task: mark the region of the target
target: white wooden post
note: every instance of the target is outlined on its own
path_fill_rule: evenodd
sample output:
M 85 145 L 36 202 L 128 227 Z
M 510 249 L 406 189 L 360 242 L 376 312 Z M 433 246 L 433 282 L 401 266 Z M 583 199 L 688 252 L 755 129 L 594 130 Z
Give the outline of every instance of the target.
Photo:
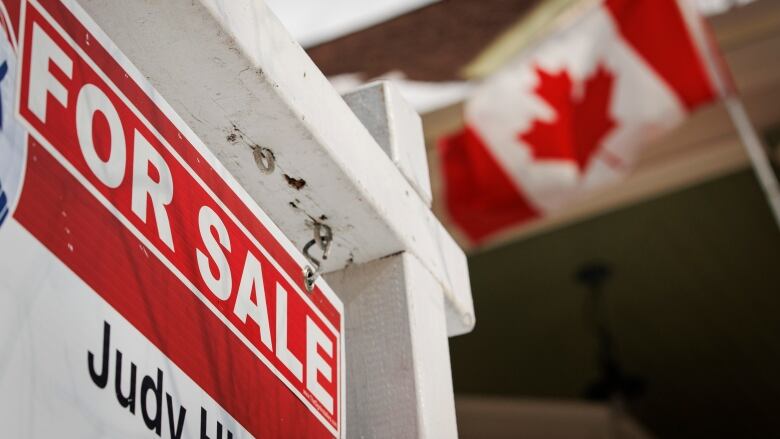
M 351 266 L 325 277 L 345 303 L 347 351 L 347 432 L 350 437 L 394 438 L 409 437 L 434 438 L 450 438 L 457 437 L 447 338 L 444 291 L 416 257 L 406 251 L 367 263 Z M 425 147 L 420 118 L 389 82 L 379 82 L 362 87 L 344 96 L 346 102 L 421 197 L 430 205 L 431 195 Z
M 326 276 L 326 280 L 340 295 L 345 304 L 346 330 L 347 436 L 353 438 L 453 438 L 457 435 L 444 310 L 444 297 L 438 284 L 413 255 L 404 253 L 352 267 Z
M 334 290 L 344 297 L 347 318 L 347 437 L 414 437 L 445 438 L 457 436 L 446 337 L 470 332 L 475 321 L 465 256 L 431 212 L 421 172 L 428 167 L 414 159 L 414 144 L 409 162 L 383 150 L 365 127 L 264 4 L 258 0 L 170 0 L 152 3 L 140 0 L 79 0 L 80 4 L 212 151 L 295 245 L 301 248 L 312 238 L 314 221 L 326 224 L 334 231 L 333 249 L 324 266 Z M 251 154 L 258 145 L 273 150 L 277 169 L 269 175 L 259 172 Z M 422 137 L 400 124 L 389 145 L 399 149 L 416 142 L 402 139 Z M 386 125 L 395 129 L 391 108 Z M 413 123 L 414 118 L 402 109 L 403 119 Z

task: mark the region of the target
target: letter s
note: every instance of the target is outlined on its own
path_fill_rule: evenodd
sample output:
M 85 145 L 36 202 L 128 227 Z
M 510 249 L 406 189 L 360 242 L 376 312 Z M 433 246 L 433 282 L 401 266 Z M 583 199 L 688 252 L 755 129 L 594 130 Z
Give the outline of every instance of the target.
M 199 271 L 204 282 L 215 296 L 221 300 L 229 299 L 232 289 L 232 278 L 227 258 L 222 248 L 231 251 L 229 236 L 224 224 L 217 214 L 210 207 L 202 206 L 199 212 L 198 220 L 200 233 L 208 255 L 208 256 L 196 248 L 196 256 Z M 212 259 L 217 266 L 217 276 L 213 274 L 209 263 Z M 213 236 L 212 227 L 217 233 L 217 239 Z

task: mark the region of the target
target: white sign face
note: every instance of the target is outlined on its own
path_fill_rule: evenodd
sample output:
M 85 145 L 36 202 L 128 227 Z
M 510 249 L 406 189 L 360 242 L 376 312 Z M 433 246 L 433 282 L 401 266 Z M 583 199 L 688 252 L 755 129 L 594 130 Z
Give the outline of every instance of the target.
M 7 437 L 153 437 L 226 439 L 244 437 L 341 437 L 344 420 L 343 305 L 321 279 L 310 294 L 304 292 L 302 270 L 306 260 L 80 7 L 71 0 L 0 1 L 0 104 L 0 422 Z

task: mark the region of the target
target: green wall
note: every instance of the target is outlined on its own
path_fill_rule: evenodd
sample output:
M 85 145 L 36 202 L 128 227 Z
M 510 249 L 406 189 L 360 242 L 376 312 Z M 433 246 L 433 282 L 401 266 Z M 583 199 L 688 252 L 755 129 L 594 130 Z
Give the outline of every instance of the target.
M 630 404 L 631 411 L 658 437 L 780 437 L 780 234 L 751 170 L 745 171 L 470 257 L 470 272 L 478 322 L 474 333 L 451 340 L 455 392 L 530 397 L 578 397 L 597 376 L 594 335 L 586 319 L 586 292 L 574 281 L 573 272 L 585 262 L 596 260 L 608 262 L 615 271 L 605 290 L 606 307 L 616 340 L 619 360 L 626 371 L 647 381 L 646 395 Z

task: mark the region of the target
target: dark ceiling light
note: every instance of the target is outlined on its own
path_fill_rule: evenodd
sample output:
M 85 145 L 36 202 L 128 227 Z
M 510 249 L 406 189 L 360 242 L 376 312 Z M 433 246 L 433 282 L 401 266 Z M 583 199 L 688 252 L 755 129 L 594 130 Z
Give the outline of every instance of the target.
M 584 397 L 591 400 L 621 402 L 638 398 L 644 395 L 646 386 L 645 380 L 640 377 L 629 375 L 625 373 L 616 355 L 616 350 L 603 295 L 603 289 L 613 272 L 613 268 L 606 262 L 587 262 L 576 270 L 574 277 L 577 283 L 586 288 L 588 295 L 586 300 L 585 319 L 592 324 L 597 341 L 599 377 L 588 385 L 584 392 Z

